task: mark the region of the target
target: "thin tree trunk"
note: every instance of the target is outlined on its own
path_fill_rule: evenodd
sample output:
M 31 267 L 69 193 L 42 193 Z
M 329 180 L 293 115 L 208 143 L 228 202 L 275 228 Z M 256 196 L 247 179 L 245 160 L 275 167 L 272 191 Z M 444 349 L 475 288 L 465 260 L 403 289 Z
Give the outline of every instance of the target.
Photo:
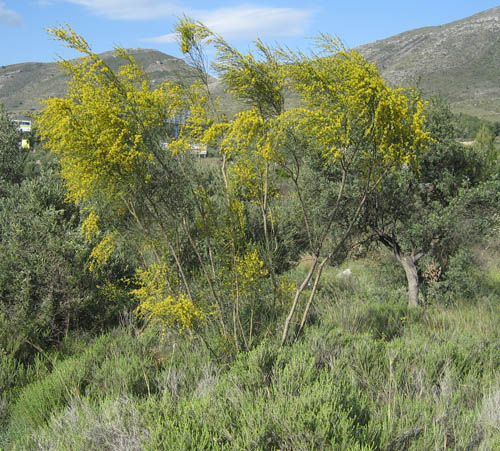
M 185 233 L 197 258 L 203 273 L 208 283 L 213 297 L 218 309 L 219 317 L 224 334 L 226 334 L 226 327 L 224 321 L 222 310 L 222 304 L 219 297 L 216 292 L 210 276 L 207 270 L 203 260 L 199 251 L 188 229 L 185 216 L 184 218 L 183 216 L 182 221 Z
M 288 315 L 285 321 L 284 329 L 282 335 L 281 346 L 285 346 L 284 345 L 287 339 L 290 325 L 291 322 L 296 310 L 300 296 L 310 281 L 313 274 L 317 266 L 319 257 L 315 255 L 314 261 L 306 277 L 303 281 L 301 285 L 296 291 L 293 303 Z
M 264 191 L 264 195 L 263 200 L 261 206 L 261 211 L 263 223 L 263 227 L 265 242 L 265 251 L 266 255 L 265 257 L 271 279 L 273 287 L 273 306 L 275 305 L 275 301 L 277 289 L 277 284 L 274 263 L 272 255 L 271 244 L 269 235 L 268 224 L 268 206 L 269 176 L 269 164 L 266 160 L 265 174 Z
M 330 256 L 325 257 L 322 261 L 318 267 L 311 292 L 308 301 L 304 310 L 299 328 L 297 332 L 296 339 L 300 336 L 304 328 L 308 315 L 310 309 L 316 293 L 318 285 L 322 275 L 323 270 L 326 264 L 330 257 Z
M 178 271 L 184 284 L 188 298 L 193 301 L 194 300 L 184 271 L 181 263 L 173 246 L 170 242 L 167 241 L 167 244 L 177 265 Z
M 391 237 L 380 232 L 376 232 L 381 243 L 393 252 L 396 258 L 403 267 L 406 275 L 408 286 L 408 307 L 417 307 L 419 304 L 418 297 L 419 299 L 419 287 L 420 279 L 418 273 L 417 263 L 426 253 L 425 249 L 416 253 L 414 252 L 409 255 L 404 255 L 399 243 L 395 240 L 394 236 Z

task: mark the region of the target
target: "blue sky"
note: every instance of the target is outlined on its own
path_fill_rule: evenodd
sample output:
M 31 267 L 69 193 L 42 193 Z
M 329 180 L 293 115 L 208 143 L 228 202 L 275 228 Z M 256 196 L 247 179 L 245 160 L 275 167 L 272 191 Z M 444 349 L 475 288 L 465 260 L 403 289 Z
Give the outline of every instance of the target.
M 270 1 L 250 0 L 245 2 L 166 0 L 0 0 L 0 65 L 5 65 L 31 61 L 49 62 L 57 60 L 57 55 L 69 58 L 77 55 L 48 38 L 45 28 L 68 23 L 91 44 L 94 51 L 99 52 L 110 50 L 113 46 L 154 48 L 175 56 L 180 56 L 171 34 L 176 18 L 186 14 L 205 23 L 228 40 L 232 44 L 243 50 L 248 49 L 250 41 L 258 37 L 269 42 L 279 42 L 294 48 L 305 48 L 308 44 L 306 37 L 314 36 L 321 32 L 339 36 L 350 47 L 385 38 L 410 29 L 448 23 L 500 5 L 500 0 L 421 0 L 417 2 L 386 0 L 346 0 Z

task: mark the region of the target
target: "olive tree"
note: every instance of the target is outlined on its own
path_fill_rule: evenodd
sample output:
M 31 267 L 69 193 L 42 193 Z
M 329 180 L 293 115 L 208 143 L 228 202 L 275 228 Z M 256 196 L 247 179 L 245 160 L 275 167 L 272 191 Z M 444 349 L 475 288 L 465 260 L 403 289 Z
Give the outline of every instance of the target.
M 362 227 L 372 237 L 391 251 L 404 270 L 408 285 L 408 306 L 419 305 L 419 294 L 421 279 L 419 263 L 425 255 L 434 257 L 442 272 L 446 270 L 448 258 L 460 247 L 469 245 L 481 238 L 494 223 L 498 204 L 498 186 L 491 174 L 485 153 L 474 148 L 468 148 L 456 141 L 452 114 L 447 105 L 434 98 L 427 108 L 427 126 L 432 136 L 432 140 L 417 167 L 404 166 L 388 175 L 376 190 L 371 193 L 364 207 Z

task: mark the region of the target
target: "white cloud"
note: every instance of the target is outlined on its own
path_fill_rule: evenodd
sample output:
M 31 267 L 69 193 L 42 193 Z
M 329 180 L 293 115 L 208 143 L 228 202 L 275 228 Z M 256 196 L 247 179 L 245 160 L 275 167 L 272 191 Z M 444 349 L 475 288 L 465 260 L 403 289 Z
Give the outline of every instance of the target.
M 228 39 L 246 39 L 258 37 L 269 38 L 277 38 L 303 35 L 307 28 L 315 11 L 311 9 L 283 8 L 248 4 L 211 10 L 198 10 L 185 6 L 187 2 L 176 3 L 181 0 L 64 0 L 64 1 L 85 7 L 94 14 L 115 20 L 147 20 L 186 15 L 200 20 L 213 30 Z M 171 33 L 161 36 L 146 38 L 142 41 L 162 43 L 172 42 L 176 39 Z
M 0 25 L 5 25 L 11 27 L 16 27 L 22 25 L 22 19 L 20 15 L 16 12 L 5 8 L 6 4 L 4 2 L 0 2 Z
M 202 21 L 211 29 L 229 39 L 252 39 L 256 37 L 271 37 L 276 38 L 280 37 L 299 36 L 305 32 L 313 14 L 313 10 L 290 8 L 279 8 L 252 6 L 244 6 L 246 7 L 228 8 L 219 9 L 211 12 L 202 18 Z
M 175 33 L 168 33 L 170 34 L 166 34 L 155 37 L 147 38 L 142 38 L 141 41 L 145 42 L 158 43 L 163 44 L 176 42 L 177 38 Z
M 291 8 L 277 8 L 246 5 L 232 8 L 221 8 L 210 12 L 200 13 L 193 12 L 189 15 L 199 19 L 213 31 L 228 39 L 280 38 L 285 37 L 300 36 L 304 34 L 314 14 L 314 10 Z M 143 41 L 159 43 L 170 43 L 175 41 L 175 34 L 166 34 L 161 36 L 143 39 Z
M 176 5 L 175 1 L 171 0 L 65 0 L 71 3 L 84 6 L 97 15 L 116 20 L 146 20 L 159 18 L 182 14 L 182 8 Z

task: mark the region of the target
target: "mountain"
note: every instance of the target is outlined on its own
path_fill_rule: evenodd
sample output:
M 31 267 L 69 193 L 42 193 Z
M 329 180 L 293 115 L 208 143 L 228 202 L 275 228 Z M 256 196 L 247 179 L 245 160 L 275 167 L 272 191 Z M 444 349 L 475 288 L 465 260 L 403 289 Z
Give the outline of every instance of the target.
M 500 6 L 449 24 L 412 30 L 383 40 L 361 46 L 356 49 L 368 59 L 375 62 L 384 77 L 390 84 L 398 86 L 410 85 L 419 87 L 426 95 L 439 94 L 448 100 L 454 112 L 462 112 L 495 121 L 500 121 Z
M 438 94 L 447 99 L 455 112 L 461 112 L 494 121 L 500 121 L 500 6 L 449 24 L 412 30 L 395 36 L 355 48 L 369 59 L 376 62 L 382 74 L 392 86 L 418 86 L 426 96 Z M 24 63 L 0 67 L 0 101 L 13 116 L 19 117 L 31 114 L 41 108 L 40 99 L 64 95 L 66 87 L 66 76 L 60 72 L 56 63 Z M 196 72 L 182 60 L 152 49 L 128 49 L 138 63 L 144 67 L 154 83 L 169 80 L 188 82 L 196 77 Z M 225 93 L 223 87 L 216 79 L 212 79 L 214 92 L 222 96 L 222 103 L 230 115 L 241 106 L 232 97 Z M 111 67 L 116 68 L 120 61 L 109 51 L 100 55 Z
M 60 69 L 57 63 L 21 63 L 0 67 L 0 102 L 11 115 L 17 117 L 27 116 L 39 110 L 43 105 L 39 102 L 45 98 L 64 95 L 68 78 Z M 150 49 L 128 49 L 128 51 L 145 70 L 154 84 L 167 80 L 189 83 L 195 79 L 196 71 L 182 60 L 165 54 L 159 51 Z M 114 70 L 124 62 L 110 51 L 99 55 Z

